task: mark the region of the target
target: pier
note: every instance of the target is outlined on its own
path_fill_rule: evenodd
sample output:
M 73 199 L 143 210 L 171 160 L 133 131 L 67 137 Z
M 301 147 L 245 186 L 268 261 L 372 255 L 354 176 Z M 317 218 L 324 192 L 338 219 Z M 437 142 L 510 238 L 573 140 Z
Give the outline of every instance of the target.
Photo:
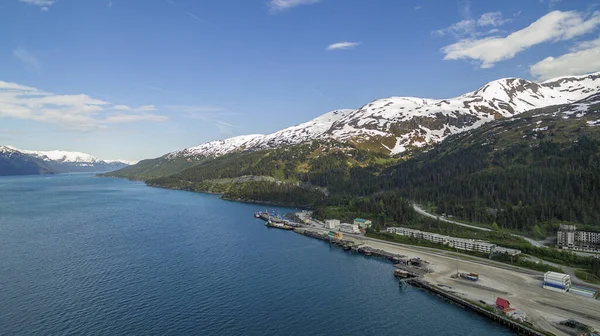
M 420 288 L 461 306 L 470 309 L 479 314 L 487 317 L 515 331 L 521 335 L 542 336 L 550 335 L 539 331 L 518 322 L 485 309 L 480 306 L 443 290 L 419 278 L 406 280 L 409 284 L 415 287 Z
M 504 267 L 496 268 L 485 261 L 464 261 L 469 264 L 465 274 L 473 276 L 476 280 L 453 283 L 452 275 L 458 273 L 458 259 L 443 254 L 400 246 L 396 247 L 387 242 L 354 234 L 344 235 L 344 231 L 321 229 L 313 223 L 295 223 L 294 232 L 326 242 L 332 247 L 338 247 L 351 254 L 360 254 L 370 258 L 379 258 L 393 264 L 392 273 L 401 288 L 411 287 L 423 289 L 434 295 L 486 317 L 511 329 L 521 335 L 555 335 L 543 329 L 553 332 L 561 333 L 555 323 L 541 316 L 528 317 L 515 307 L 531 308 L 531 299 L 529 295 L 537 295 L 544 298 L 549 294 L 562 304 L 554 306 L 548 302 L 534 301 L 535 307 L 549 314 L 557 314 L 550 306 L 567 312 L 566 307 L 574 307 L 567 311 L 590 326 L 594 324 L 588 320 L 596 319 L 594 314 L 582 313 L 589 310 L 597 312 L 594 302 L 576 300 L 569 296 L 561 297 L 534 285 L 523 284 L 523 288 L 511 285 L 509 293 L 502 285 L 499 290 L 494 284 L 515 283 L 522 272 L 509 270 Z M 497 294 L 508 295 L 516 301 L 513 310 L 520 314 L 508 314 L 487 300 L 489 294 L 497 298 Z M 428 281 L 432 272 L 438 273 L 432 279 L 438 281 L 434 284 Z M 526 276 L 532 276 L 531 272 L 526 272 Z M 476 286 L 479 292 L 472 290 Z M 479 278 L 483 273 L 483 281 Z M 483 283 L 477 283 L 480 279 Z

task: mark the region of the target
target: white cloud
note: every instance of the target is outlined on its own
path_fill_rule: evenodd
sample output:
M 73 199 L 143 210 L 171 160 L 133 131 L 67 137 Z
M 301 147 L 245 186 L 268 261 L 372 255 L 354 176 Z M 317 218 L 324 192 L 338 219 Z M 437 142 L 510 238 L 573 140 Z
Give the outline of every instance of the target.
M 114 110 L 126 111 L 143 112 L 148 112 L 157 110 L 157 108 L 153 105 L 145 105 L 135 108 L 130 107 L 126 105 L 116 105 L 111 108 Z
M 549 57 L 535 64 L 530 67 L 530 73 L 540 80 L 569 75 L 580 75 L 600 71 L 600 38 L 595 40 L 582 42 L 572 48 L 570 53 L 564 54 L 558 57 Z
M 322 1 L 320 0 L 270 0 L 269 2 L 269 6 L 271 10 L 276 12 L 292 8 L 297 6 L 315 4 Z
M 412 9 L 416 10 L 414 11 L 422 9 L 422 6 L 418 5 L 419 6 L 414 6 L 414 8 Z
M 119 123 L 146 122 L 164 122 L 168 120 L 168 117 L 162 115 L 152 114 L 139 114 L 135 115 L 127 114 L 114 114 L 116 115 L 111 115 L 106 118 L 103 122 L 108 123 Z
M 493 67 L 495 63 L 512 58 L 518 53 L 540 43 L 567 40 L 590 32 L 600 25 L 600 12 L 594 12 L 591 16 L 583 13 L 574 11 L 563 12 L 559 11 L 553 11 L 542 17 L 524 29 L 514 32 L 505 37 L 488 37 L 479 39 L 471 38 L 463 39 L 442 49 L 445 54 L 444 60 L 470 59 L 479 63 L 482 69 Z
M 38 6 L 43 11 L 47 11 L 49 10 L 49 6 L 53 5 L 56 1 L 54 0 L 18 0 L 21 2 L 30 5 Z
M 470 17 L 470 7 L 465 7 L 460 10 L 464 18 L 464 19 L 445 28 L 433 31 L 432 35 L 439 37 L 441 37 L 449 34 L 459 39 L 469 36 L 473 38 L 473 37 L 484 35 L 487 33 L 478 33 L 476 28 L 489 26 L 498 27 L 510 21 L 509 19 L 503 19 L 502 12 L 488 12 L 483 14 L 476 20 Z
M 483 26 L 500 26 L 509 21 L 510 20 L 504 19 L 503 18 L 502 13 L 498 11 L 496 12 L 490 12 L 482 14 L 480 18 L 478 20 L 478 25 Z
M 47 6 L 51 5 L 55 3 L 55 0 L 18 0 L 21 2 L 32 5 L 41 6 Z
M 361 44 L 361 42 L 339 42 L 330 45 L 325 49 L 328 50 L 344 50 L 353 48 Z
M 41 64 L 35 56 L 24 48 L 19 47 L 13 51 L 13 55 L 23 63 L 27 69 L 37 71 L 41 70 Z
M 470 19 L 466 19 L 455 23 L 450 26 L 443 29 L 440 29 L 432 32 L 433 35 L 439 37 L 444 36 L 448 34 L 451 34 L 457 37 L 461 37 L 467 35 L 473 34 L 475 32 L 477 21 Z
M 43 91 L 33 87 L 25 86 L 15 83 L 0 81 L 0 118 L 8 118 L 30 120 L 47 123 L 55 124 L 67 129 L 81 131 L 88 131 L 107 127 L 107 124 L 146 121 L 161 122 L 167 120 L 166 116 L 146 113 L 157 109 L 152 105 L 145 105 L 135 108 L 124 105 L 113 105 L 109 102 L 93 98 L 85 94 L 67 95 L 59 95 Z

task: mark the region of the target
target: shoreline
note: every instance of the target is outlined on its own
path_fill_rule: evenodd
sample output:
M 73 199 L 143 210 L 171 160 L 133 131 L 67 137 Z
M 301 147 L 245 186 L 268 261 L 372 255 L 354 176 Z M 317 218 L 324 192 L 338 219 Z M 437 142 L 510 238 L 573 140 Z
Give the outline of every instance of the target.
M 461 256 L 458 260 L 455 253 L 446 251 L 382 241 L 367 237 L 344 234 L 344 240 L 359 245 L 368 246 L 372 249 L 384 251 L 391 254 L 400 254 L 410 258 L 421 258 L 432 262 L 428 266 L 433 272 L 425 274 L 421 279 L 436 290 L 441 291 L 457 300 L 461 300 L 465 302 L 484 302 L 490 308 L 495 306 L 496 297 L 502 297 L 508 299 L 514 307 L 526 314 L 533 330 L 538 328 L 539 335 L 551 334 L 560 335 L 568 335 L 558 323 L 572 318 L 600 330 L 600 300 L 585 298 L 569 293 L 559 293 L 543 289 L 542 284 L 543 273 L 518 267 L 496 263 L 488 260 L 469 256 Z M 462 272 L 475 272 L 480 274 L 480 280 L 476 283 L 465 280 L 451 278 L 450 275 L 455 274 L 458 268 Z M 301 228 L 293 232 L 320 239 L 317 235 L 324 231 L 323 229 Z M 504 315 L 501 322 L 505 320 Z

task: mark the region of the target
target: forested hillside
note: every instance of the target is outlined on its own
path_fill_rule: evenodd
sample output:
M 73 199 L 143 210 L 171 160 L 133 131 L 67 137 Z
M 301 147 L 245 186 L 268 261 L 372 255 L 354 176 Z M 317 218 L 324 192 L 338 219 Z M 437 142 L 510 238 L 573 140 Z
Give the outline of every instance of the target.
M 415 201 L 436 204 L 439 213 L 445 213 L 476 222 L 495 224 L 501 227 L 543 236 L 561 221 L 579 223 L 588 226 L 597 226 L 600 222 L 600 130 L 597 125 L 600 118 L 600 97 L 596 95 L 583 104 L 554 107 L 531 111 L 518 118 L 501 120 L 464 134 L 453 136 L 437 146 L 384 172 L 381 188 L 396 191 Z
M 410 222 L 414 215 L 408 201 L 434 205 L 438 211 L 474 222 L 492 225 L 541 237 L 552 233 L 559 222 L 573 222 L 582 226 L 597 227 L 600 220 L 600 94 L 577 103 L 534 110 L 513 118 L 498 120 L 471 131 L 449 137 L 440 144 L 413 153 L 411 158 L 391 158 L 383 153 L 350 143 L 314 141 L 268 150 L 237 152 L 211 159 L 173 164 L 150 160 L 130 169 L 135 169 L 135 178 L 145 179 L 150 185 L 170 188 L 221 193 L 228 199 L 264 202 L 314 208 L 324 217 L 350 218 L 357 215 L 373 218 L 378 225 Z M 143 167 L 154 169 L 152 175 L 144 175 Z

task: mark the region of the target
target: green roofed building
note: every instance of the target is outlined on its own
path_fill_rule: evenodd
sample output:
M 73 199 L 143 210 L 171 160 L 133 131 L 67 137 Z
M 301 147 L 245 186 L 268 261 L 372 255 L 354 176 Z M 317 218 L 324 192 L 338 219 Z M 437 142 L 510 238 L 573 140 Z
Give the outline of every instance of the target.
M 366 229 L 371 227 L 372 226 L 372 222 L 369 220 L 361 218 L 355 218 L 353 224 L 358 225 L 359 225 L 360 228 L 362 228 Z

